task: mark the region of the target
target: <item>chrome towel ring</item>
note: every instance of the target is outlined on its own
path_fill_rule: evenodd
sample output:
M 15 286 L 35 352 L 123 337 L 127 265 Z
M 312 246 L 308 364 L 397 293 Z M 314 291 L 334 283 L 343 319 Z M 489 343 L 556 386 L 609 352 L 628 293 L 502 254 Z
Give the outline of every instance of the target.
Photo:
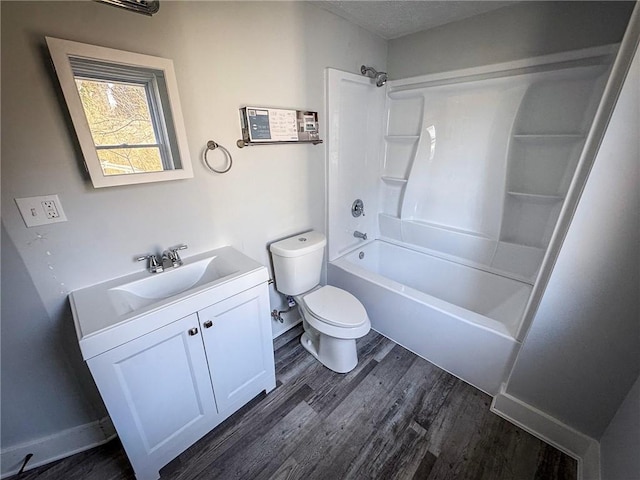
M 205 164 L 207 168 L 216 173 L 222 174 L 227 172 L 231 169 L 233 162 L 232 157 L 229 151 L 223 146 L 219 144 L 212 140 L 209 140 L 204 151 L 203 159 Z M 222 150 L 228 162 L 228 166 L 222 170 L 218 170 L 213 167 L 209 162 L 207 156 L 208 151 L 218 149 Z

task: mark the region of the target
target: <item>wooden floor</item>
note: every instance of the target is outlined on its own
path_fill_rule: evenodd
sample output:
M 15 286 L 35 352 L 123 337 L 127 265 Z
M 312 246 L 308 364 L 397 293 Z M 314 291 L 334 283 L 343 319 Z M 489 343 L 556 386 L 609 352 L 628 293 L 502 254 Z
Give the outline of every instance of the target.
M 340 480 L 345 479 L 417 480 L 478 479 L 548 480 L 577 478 L 577 462 L 488 411 L 491 398 L 373 331 L 358 341 L 359 366 L 349 374 L 341 375 L 326 369 L 302 348 L 298 340 L 300 329 L 295 329 L 276 340 L 276 371 L 278 387 L 268 395 L 261 395 L 160 471 L 162 480 L 249 479 L 281 480 L 304 479 Z M 19 480 L 108 480 L 131 480 L 135 478 L 118 440 L 52 464 L 22 473 Z

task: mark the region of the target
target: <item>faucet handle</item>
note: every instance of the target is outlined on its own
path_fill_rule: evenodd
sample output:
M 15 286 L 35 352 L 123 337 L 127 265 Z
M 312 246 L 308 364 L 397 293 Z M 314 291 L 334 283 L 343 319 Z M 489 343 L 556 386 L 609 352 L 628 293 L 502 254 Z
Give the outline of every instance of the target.
M 183 250 L 188 248 L 186 244 L 181 244 L 181 245 L 174 247 L 168 249 L 168 256 L 174 268 L 175 267 L 182 266 L 183 262 L 178 252 L 179 250 Z
M 154 254 L 146 254 L 148 255 L 141 256 L 136 258 L 137 261 L 149 260 L 148 267 L 149 272 L 154 273 L 159 273 L 163 271 L 163 266 L 158 260 L 157 256 Z

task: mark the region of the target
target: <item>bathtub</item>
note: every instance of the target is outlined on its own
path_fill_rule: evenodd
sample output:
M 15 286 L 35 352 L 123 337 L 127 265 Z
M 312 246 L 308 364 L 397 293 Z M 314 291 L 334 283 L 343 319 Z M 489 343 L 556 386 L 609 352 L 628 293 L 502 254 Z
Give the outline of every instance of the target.
M 364 305 L 370 317 L 373 329 L 431 362 L 492 396 L 496 395 L 509 372 L 520 344 L 514 337 L 532 287 L 525 283 L 379 240 L 375 240 L 329 263 L 328 268 L 328 283 L 352 292 Z

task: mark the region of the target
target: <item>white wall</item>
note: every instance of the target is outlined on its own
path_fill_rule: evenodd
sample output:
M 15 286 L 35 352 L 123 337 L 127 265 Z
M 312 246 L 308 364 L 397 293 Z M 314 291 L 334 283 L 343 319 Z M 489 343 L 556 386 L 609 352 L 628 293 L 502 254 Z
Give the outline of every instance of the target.
M 621 38 L 634 2 L 572 1 L 523 1 L 494 11 L 389 41 L 388 71 L 390 78 L 394 79 L 504 62 L 565 51 L 619 42 Z
M 97 391 L 84 389 L 81 382 L 90 382 L 89 373 L 79 362 L 79 353 L 71 322 L 53 323 L 48 315 L 22 260 L 15 246 L 2 226 L 2 332 L 0 336 L 2 357 L 1 381 L 2 387 L 2 447 L 14 445 L 21 440 L 46 435 L 52 435 L 73 425 L 83 424 L 89 418 L 101 418 L 107 414 L 97 398 Z M 69 359 L 75 356 L 75 362 Z
M 640 57 L 637 50 L 595 160 L 535 318 L 518 356 L 506 388 L 506 393 L 596 440 L 600 438 L 640 372 L 640 301 L 637 294 L 640 284 L 640 218 L 637 213 L 640 209 L 640 147 L 638 139 L 640 128 Z M 637 48 L 640 16 L 636 14 L 634 39 L 629 43 L 631 52 Z
M 640 377 L 638 377 L 601 439 L 601 480 L 614 480 L 640 478 L 640 439 Z
M 189 245 L 186 255 L 229 244 L 268 266 L 267 242 L 310 228 L 324 230 L 325 176 L 324 146 L 294 145 L 235 148 L 235 142 L 240 136 L 238 107 L 248 104 L 317 110 L 324 119 L 324 70 L 326 66 L 357 72 L 363 63 L 386 67 L 386 42 L 325 11 L 303 2 L 161 2 L 160 12 L 149 18 L 93 2 L 2 2 L 2 220 L 10 240 L 3 245 L 3 261 L 11 261 L 10 278 L 3 278 L 2 345 L 13 343 L 23 330 L 34 337 L 19 337 L 25 349 L 2 349 L 2 449 L 100 417 L 101 404 L 85 405 L 95 392 L 87 378 L 75 386 L 59 366 L 68 362 L 70 371 L 85 371 L 78 354 L 67 344 L 71 322 L 66 296 L 69 291 L 144 268 L 133 261 L 133 256 L 183 242 Z M 76 142 L 47 59 L 44 35 L 167 57 L 174 60 L 195 177 L 188 180 L 94 190 L 82 170 Z M 69 222 L 26 229 L 13 198 L 58 193 Z M 201 165 L 201 152 L 209 138 L 227 147 L 234 156 L 234 168 L 225 175 L 212 174 Z M 272 308 L 282 307 L 280 297 L 272 291 Z M 20 285 L 25 285 L 24 295 L 13 295 Z M 12 380 L 10 386 L 4 383 L 5 374 Z

